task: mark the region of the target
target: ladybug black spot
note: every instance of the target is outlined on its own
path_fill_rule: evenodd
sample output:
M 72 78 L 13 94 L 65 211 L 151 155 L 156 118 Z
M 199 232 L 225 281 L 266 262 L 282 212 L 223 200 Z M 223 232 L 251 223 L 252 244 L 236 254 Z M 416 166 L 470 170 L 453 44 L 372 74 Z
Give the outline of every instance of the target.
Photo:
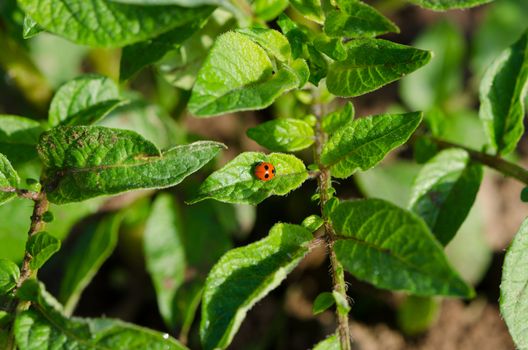
M 268 170 L 269 168 L 268 164 L 267 166 L 266 164 L 264 167 L 265 170 Z
M 275 168 L 274 170 L 273 168 L 272 173 L 275 174 L 276 172 Z
M 269 178 L 269 174 L 266 173 L 264 177 L 267 178 Z

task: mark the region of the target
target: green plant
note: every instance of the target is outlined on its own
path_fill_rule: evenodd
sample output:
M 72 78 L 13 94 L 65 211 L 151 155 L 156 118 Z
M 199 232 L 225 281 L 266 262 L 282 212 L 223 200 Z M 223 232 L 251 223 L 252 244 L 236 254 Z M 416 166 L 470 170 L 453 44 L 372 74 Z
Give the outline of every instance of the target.
M 199 183 L 197 191 L 185 197 L 190 206 L 182 208 L 168 191 L 158 194 L 151 205 L 148 196 L 90 226 L 69 257 L 57 301 L 37 278 L 37 271 L 60 249 L 61 240 L 71 224 L 57 228 L 59 236 L 47 224 L 74 222 L 100 205 L 98 197 L 142 189 L 162 189 L 175 186 L 213 160 L 226 146 L 216 141 L 196 141 L 166 116 L 150 119 L 150 105 L 103 75 L 87 73 L 65 83 L 54 93 L 44 123 L 20 116 L 0 115 L 0 202 L 28 200 L 34 203 L 28 235 L 20 267 L 15 262 L 19 256 L 0 260 L 1 325 L 0 344 L 9 349 L 93 348 L 132 349 L 183 349 L 201 300 L 200 338 L 204 349 L 227 349 L 250 308 L 280 284 L 314 247 L 325 246 L 330 263 L 331 291 L 318 295 L 314 303 L 314 314 L 335 306 L 337 331 L 314 349 L 351 349 L 346 272 L 377 287 L 418 296 L 407 304 L 431 307 L 431 296 L 470 298 L 476 294 L 449 263 L 443 248 L 452 240 L 472 208 L 483 177 L 483 164 L 528 185 L 528 171 L 503 157 L 513 152 L 522 136 L 528 76 L 528 31 L 492 62 L 480 85 L 480 115 L 488 136 L 488 146 L 478 150 L 446 139 L 450 129 L 442 104 L 458 85 L 458 72 L 448 78 L 435 62 L 416 73 L 426 91 L 433 90 L 425 101 L 415 98 L 409 85 L 402 84 L 402 97 L 410 108 L 427 112 L 388 113 L 356 118 L 354 104 L 341 100 L 372 92 L 430 63 L 431 52 L 375 37 L 399 31 L 398 27 L 373 7 L 357 0 L 285 1 L 205 0 L 201 1 L 171 0 L 20 0 L 9 5 L 14 25 L 27 39 L 44 31 L 90 47 L 121 48 L 120 78 L 123 85 L 145 67 L 153 64 L 179 92 L 157 102 L 179 112 L 186 107 L 196 117 L 201 118 L 278 106 L 283 95 L 295 102 L 289 113 L 249 129 L 246 135 L 274 153 L 243 152 Z M 179 341 L 162 333 L 112 319 L 71 317 L 81 293 L 116 246 L 119 228 L 143 230 L 142 247 L 156 293 L 160 315 L 169 329 L 181 328 Z M 425 164 L 416 177 L 406 209 L 381 199 L 338 200 L 334 186 L 335 179 L 344 179 L 377 166 L 389 152 L 407 143 L 413 146 L 416 159 Z M 237 230 L 232 206 L 225 207 L 213 202 L 256 205 L 273 195 L 286 195 L 311 179 L 318 184 L 312 199 L 320 209 L 300 223 L 275 223 L 264 239 L 233 249 L 227 232 Z M 502 313 L 519 348 L 528 346 L 525 325 L 528 321 L 527 272 L 521 269 L 528 256 L 526 222 L 510 247 L 504 267 L 501 303 Z M 473 7 L 490 0 L 413 0 L 417 5 L 436 10 Z M 270 162 L 277 172 L 268 182 L 254 176 L 256 164 Z M 124 114 L 129 124 L 149 124 L 139 132 L 113 128 Z M 38 109 L 45 105 L 50 89 L 43 84 L 43 94 L 26 96 Z M 434 38 L 452 38 L 449 25 L 436 27 L 429 35 Z M 456 65 L 457 53 L 444 52 L 443 66 Z M 16 55 L 37 80 L 40 76 L 34 66 Z M 186 276 L 187 265 L 198 271 L 193 279 Z M 291 18 L 282 12 L 290 5 L 296 10 Z M 9 38 L 10 45 L 23 47 L 23 41 Z M 67 214 L 61 211 L 62 205 L 71 206 Z M 23 76 L 16 83 L 24 87 Z M 280 31 L 267 26 L 272 22 Z

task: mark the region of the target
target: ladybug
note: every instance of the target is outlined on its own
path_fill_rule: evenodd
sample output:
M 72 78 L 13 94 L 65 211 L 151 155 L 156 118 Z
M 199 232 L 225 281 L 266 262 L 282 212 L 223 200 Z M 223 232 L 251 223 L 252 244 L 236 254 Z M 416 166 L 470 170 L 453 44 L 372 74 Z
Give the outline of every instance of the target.
M 268 181 L 274 178 L 276 172 L 275 168 L 271 163 L 265 162 L 260 162 L 255 165 L 254 173 L 257 178 L 262 181 Z

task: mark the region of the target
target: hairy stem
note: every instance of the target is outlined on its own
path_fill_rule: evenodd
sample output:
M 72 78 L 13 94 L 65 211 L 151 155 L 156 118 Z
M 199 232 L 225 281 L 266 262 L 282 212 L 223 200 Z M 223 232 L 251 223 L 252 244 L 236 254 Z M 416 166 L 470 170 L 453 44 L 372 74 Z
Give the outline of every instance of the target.
M 29 199 L 36 201 L 39 197 L 40 193 L 24 189 L 20 189 L 13 187 L 0 187 L 0 192 L 9 193 L 16 193 L 18 197 Z
M 31 222 L 30 227 L 28 233 L 28 239 L 42 230 L 45 224 L 43 220 L 43 215 L 48 209 L 49 203 L 44 192 L 41 192 L 35 201 L 33 212 L 31 218 Z M 17 289 L 31 276 L 33 272 L 30 267 L 30 263 L 33 257 L 26 251 L 24 257 L 20 274 L 19 280 L 17 284 Z
M 470 149 L 461 145 L 442 140 L 433 137 L 429 137 L 436 145 L 439 149 L 458 148 L 465 150 L 469 155 L 471 159 L 496 170 L 506 176 L 514 178 L 528 186 L 528 171 L 525 169 L 500 157 L 491 155 L 485 153 Z
M 321 119 L 323 114 L 322 105 L 314 105 L 314 113 L 317 117 L 317 121 L 315 130 L 316 134 L 315 151 L 314 150 L 315 160 L 319 167 L 319 171 L 317 174 L 318 190 L 320 198 L 320 204 L 321 212 L 324 213 L 324 207 L 331 196 L 331 175 L 330 170 L 324 167 L 320 161 L 320 156 L 327 137 L 326 133 L 322 130 Z M 337 259 L 334 249 L 334 243 L 336 238 L 336 234 L 330 221 L 325 217 L 324 219 L 325 239 L 330 260 L 333 285 L 333 290 L 342 295 L 345 300 L 347 299 L 346 286 L 343 267 Z M 336 307 L 336 314 L 338 321 L 338 328 L 341 350 L 351 350 L 351 341 L 348 314 L 340 312 Z
M 45 224 L 43 217 L 44 214 L 48 209 L 49 204 L 44 191 L 34 195 L 34 205 L 30 227 L 28 233 L 28 239 L 42 230 Z M 26 250 L 20 272 L 20 277 L 13 292 L 14 294 L 22 285 L 25 281 L 34 275 L 37 272 L 30 269 L 30 263 L 33 257 Z M 11 313 L 20 312 L 26 310 L 29 306 L 29 304 L 16 301 L 9 305 L 8 312 Z M 9 350 L 16 349 L 16 347 L 12 325 L 9 331 L 7 343 L 7 349 Z

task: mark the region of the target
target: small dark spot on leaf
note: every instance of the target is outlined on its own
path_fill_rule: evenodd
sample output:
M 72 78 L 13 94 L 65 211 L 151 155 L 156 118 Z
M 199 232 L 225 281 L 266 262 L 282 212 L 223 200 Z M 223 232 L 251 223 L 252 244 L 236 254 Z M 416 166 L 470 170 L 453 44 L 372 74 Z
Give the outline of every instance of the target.
M 172 278 L 168 277 L 163 280 L 163 287 L 168 290 L 172 289 L 174 286 L 174 280 Z

